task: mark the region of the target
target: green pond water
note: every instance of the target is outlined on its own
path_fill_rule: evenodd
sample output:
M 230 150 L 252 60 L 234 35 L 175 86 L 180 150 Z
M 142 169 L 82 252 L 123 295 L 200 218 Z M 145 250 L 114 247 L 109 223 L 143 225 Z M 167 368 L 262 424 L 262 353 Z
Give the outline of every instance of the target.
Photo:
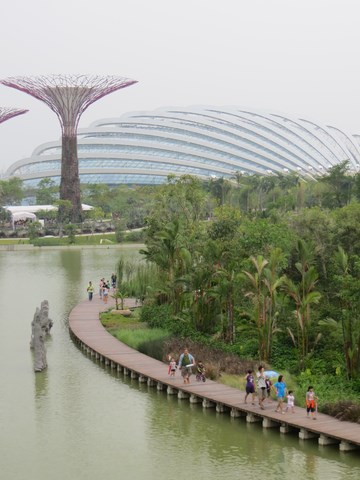
M 90 279 L 97 285 L 101 277 L 109 278 L 121 254 L 137 258 L 137 249 L 51 250 L 0 252 L 0 480 L 77 480 L 148 479 L 167 480 L 172 478 L 197 479 L 238 479 L 242 478 L 356 480 L 360 480 L 360 452 L 340 453 L 337 446 L 319 447 L 316 440 L 300 441 L 295 434 L 281 435 L 276 429 L 265 430 L 259 425 L 249 425 L 242 419 L 233 419 L 227 414 L 220 414 L 150 388 L 102 366 L 85 355 L 71 340 L 68 329 L 68 314 L 75 305 L 86 297 L 86 285 Z M 41 373 L 34 374 L 32 354 L 29 347 L 31 324 L 35 310 L 45 298 L 49 301 L 51 318 L 55 321 L 51 336 L 46 343 L 49 368 Z

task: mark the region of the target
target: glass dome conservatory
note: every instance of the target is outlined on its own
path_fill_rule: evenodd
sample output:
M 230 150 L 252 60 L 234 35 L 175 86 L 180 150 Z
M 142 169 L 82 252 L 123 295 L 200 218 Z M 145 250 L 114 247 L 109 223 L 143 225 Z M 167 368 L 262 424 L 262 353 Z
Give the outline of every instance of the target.
M 109 185 L 128 184 L 159 184 L 165 182 L 169 173 L 178 176 L 189 174 L 205 179 L 219 177 L 230 178 L 237 172 L 266 175 L 273 173 L 296 172 L 303 176 L 313 177 L 340 162 L 347 160 L 354 169 L 358 169 L 360 162 L 359 135 L 353 135 L 332 126 L 326 126 L 301 118 L 234 107 L 197 106 L 193 107 L 173 107 L 161 108 L 153 111 L 129 112 L 118 118 L 101 119 L 78 131 L 78 152 L 80 179 L 82 183 L 105 183 Z M 6 172 L 7 177 L 16 176 L 21 178 L 25 185 L 37 185 L 42 178 L 49 178 L 60 183 L 61 141 L 42 144 L 36 148 L 31 157 L 16 162 Z

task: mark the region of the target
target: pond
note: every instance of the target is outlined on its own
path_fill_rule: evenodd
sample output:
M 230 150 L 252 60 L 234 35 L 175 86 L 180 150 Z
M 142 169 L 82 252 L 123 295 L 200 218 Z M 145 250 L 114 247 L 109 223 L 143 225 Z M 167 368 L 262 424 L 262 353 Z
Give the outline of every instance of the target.
M 263 430 L 261 426 L 248 424 L 242 419 L 235 419 L 167 395 L 104 367 L 86 356 L 71 340 L 68 329 L 68 314 L 77 303 L 86 297 L 86 286 L 90 279 L 97 285 L 101 277 L 109 278 L 120 256 L 138 258 L 137 248 L 122 248 L 116 249 L 70 249 L 0 252 L 0 295 L 1 303 L 0 338 L 0 427 L 0 480 L 83 480 L 113 479 L 117 478 L 163 480 L 177 477 L 203 479 L 226 479 L 258 477 L 271 479 L 360 479 L 360 452 L 340 453 L 337 446 L 319 447 L 314 439 L 302 443 L 295 435 L 280 435 L 277 430 Z M 29 347 L 31 324 L 35 310 L 45 298 L 50 302 L 50 316 L 54 322 L 51 337 L 46 341 L 48 370 L 34 374 L 32 353 Z

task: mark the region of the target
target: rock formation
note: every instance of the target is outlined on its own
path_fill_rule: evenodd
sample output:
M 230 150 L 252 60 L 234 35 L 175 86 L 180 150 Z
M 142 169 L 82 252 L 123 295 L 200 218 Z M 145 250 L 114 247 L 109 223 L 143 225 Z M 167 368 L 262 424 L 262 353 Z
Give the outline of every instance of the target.
M 49 305 L 47 300 L 44 300 L 41 304 L 40 310 L 37 306 L 32 323 L 32 331 L 30 343 L 30 348 L 34 349 L 34 368 L 35 372 L 40 372 L 47 367 L 46 351 L 45 344 L 45 339 L 46 335 L 48 335 L 53 324 L 52 320 L 48 317 L 49 309 Z

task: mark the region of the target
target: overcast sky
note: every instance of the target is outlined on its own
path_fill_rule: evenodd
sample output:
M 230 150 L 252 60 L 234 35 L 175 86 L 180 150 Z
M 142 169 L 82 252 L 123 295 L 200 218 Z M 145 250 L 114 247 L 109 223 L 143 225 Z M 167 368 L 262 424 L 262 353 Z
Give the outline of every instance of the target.
M 256 108 L 299 116 L 339 127 L 353 133 L 360 133 L 360 0 L 193 0 L 41 0 L 13 0 L 2 3 L 0 37 L 1 41 L 0 78 L 18 75 L 27 75 L 68 73 L 113 74 L 136 79 L 139 83 L 113 93 L 90 106 L 80 121 L 81 128 L 100 118 L 119 116 L 128 111 L 153 109 L 164 106 L 229 105 Z M 0 124 L 0 173 L 17 160 L 28 157 L 39 144 L 60 138 L 60 127 L 56 115 L 43 103 L 24 93 L 0 85 L 0 106 L 30 109 L 28 113 Z

